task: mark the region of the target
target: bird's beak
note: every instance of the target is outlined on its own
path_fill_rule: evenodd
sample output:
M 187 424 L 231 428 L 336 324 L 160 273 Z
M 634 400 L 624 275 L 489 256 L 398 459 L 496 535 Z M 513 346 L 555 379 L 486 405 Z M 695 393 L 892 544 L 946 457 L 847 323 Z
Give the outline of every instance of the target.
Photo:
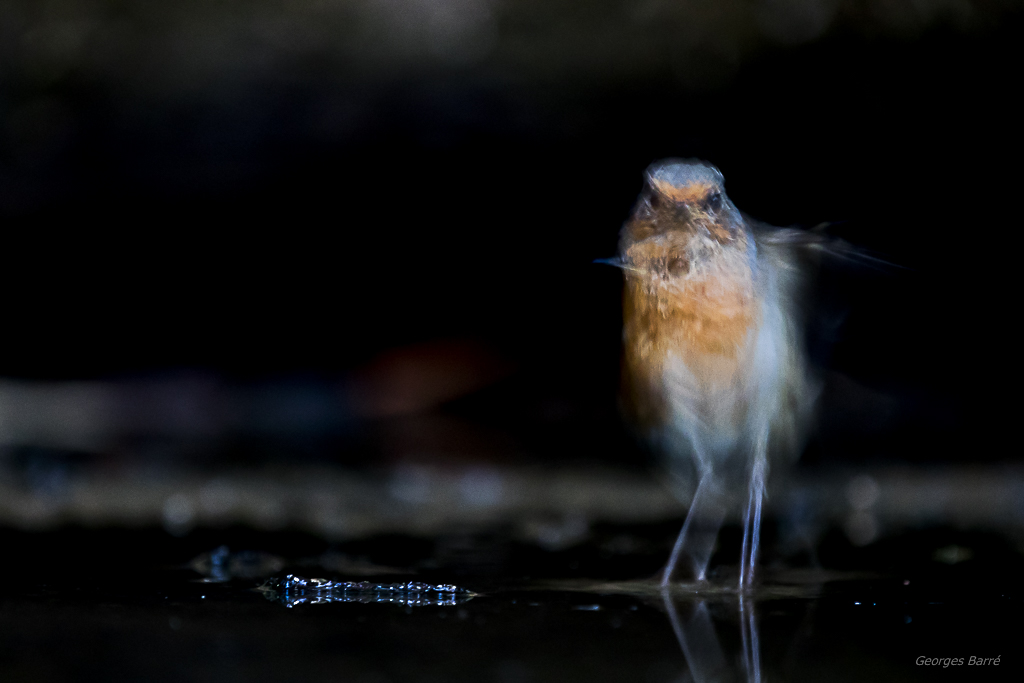
M 613 258 L 595 259 L 593 263 L 605 264 L 610 265 L 625 271 L 637 273 L 641 272 L 640 270 L 627 262 L 623 261 L 620 257 L 611 257 Z

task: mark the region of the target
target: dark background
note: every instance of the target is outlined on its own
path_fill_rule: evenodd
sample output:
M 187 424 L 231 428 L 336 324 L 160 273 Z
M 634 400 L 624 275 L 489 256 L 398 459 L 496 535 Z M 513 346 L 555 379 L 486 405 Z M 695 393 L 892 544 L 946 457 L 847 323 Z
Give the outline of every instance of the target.
M 818 226 L 888 264 L 830 262 L 815 286 L 808 342 L 825 382 L 819 424 L 793 481 L 768 497 L 761 559 L 766 571 L 808 568 L 821 593 L 782 601 L 760 592 L 748 601 L 710 592 L 705 646 L 719 636 L 738 673 L 748 626 L 760 625 L 767 680 L 914 680 L 934 677 L 916 658 L 1003 655 L 1002 673 L 1020 668 L 1007 644 L 1019 642 L 1022 492 L 1014 428 L 1017 422 L 1021 44 L 1024 6 L 1010 0 L 0 0 L 0 549 L 0 668 L 23 680 L 203 678 L 394 680 L 678 680 L 696 660 L 676 642 L 668 603 L 643 580 L 609 596 L 605 580 L 652 578 L 665 561 L 685 514 L 617 416 L 621 274 L 592 260 L 611 256 L 648 164 L 664 157 L 704 158 L 721 168 L 736 206 L 774 225 Z M 486 594 L 456 609 L 349 603 L 286 608 L 251 590 L 268 575 L 282 574 L 455 583 Z M 200 583 L 196 560 L 229 549 L 275 561 L 224 583 Z M 730 583 L 744 537 L 735 520 L 725 526 L 712 568 L 715 582 Z M 694 592 L 677 605 L 691 630 L 701 594 Z M 543 590 L 549 577 L 578 587 L 600 577 L 583 593 Z
M 234 384 L 345 383 L 382 352 L 430 343 L 475 343 L 493 372 L 444 408 L 519 437 L 522 451 L 545 457 L 635 458 L 616 419 L 620 274 L 590 262 L 611 255 L 647 163 L 668 156 L 705 158 L 722 168 L 733 201 L 750 216 L 778 225 L 833 223 L 830 232 L 895 265 L 872 269 L 840 264 L 820 281 L 813 351 L 829 377 L 821 436 L 811 446 L 807 462 L 835 459 L 975 462 L 1013 458 L 999 443 L 1014 415 L 1018 160 L 1021 11 L 1016 3 L 581 3 L 351 3 L 62 3 L 4 2 L 0 17 L 0 215 L 4 226 L 0 270 L 5 297 L 0 375 L 25 380 L 118 380 L 198 372 Z M 341 458 L 351 442 L 328 439 L 312 450 Z

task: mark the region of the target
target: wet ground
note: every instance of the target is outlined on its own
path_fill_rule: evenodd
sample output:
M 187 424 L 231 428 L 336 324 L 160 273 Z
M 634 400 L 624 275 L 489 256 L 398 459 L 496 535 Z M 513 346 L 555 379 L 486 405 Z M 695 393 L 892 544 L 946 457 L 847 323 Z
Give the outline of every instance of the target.
M 300 533 L 198 530 L 179 538 L 160 530 L 112 531 L 69 529 L 47 533 L 3 532 L 5 560 L 0 598 L 0 675 L 4 680 L 487 681 L 812 681 L 1017 679 L 1022 669 L 1016 620 L 1024 595 L 1019 583 L 1024 558 L 1000 536 L 932 529 L 909 533 L 856 549 L 839 534 L 827 534 L 817 549 L 817 567 L 768 567 L 754 593 L 741 597 L 733 591 L 728 554 L 716 556 L 717 575 L 706 585 L 680 584 L 664 592 L 653 579 L 675 530 L 667 524 L 596 527 L 586 542 L 553 552 L 500 531 L 426 538 L 393 535 L 333 544 Z M 950 659 L 946 666 L 917 664 L 920 657 Z M 998 663 L 970 664 L 971 658 L 999 658 Z M 739 531 L 726 529 L 723 546 Z

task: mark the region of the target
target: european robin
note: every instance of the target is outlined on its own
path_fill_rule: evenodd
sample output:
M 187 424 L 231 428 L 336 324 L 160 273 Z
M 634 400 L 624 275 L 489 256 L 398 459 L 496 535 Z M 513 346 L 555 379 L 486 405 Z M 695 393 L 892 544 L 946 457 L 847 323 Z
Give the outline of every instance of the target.
M 688 515 L 662 576 L 662 585 L 668 585 L 684 556 L 689 559 L 695 580 L 704 580 L 720 527 L 731 509 L 745 508 L 743 545 L 739 579 L 741 591 L 752 584 L 758 547 L 761 512 L 770 461 L 796 456 L 815 393 L 804 350 L 799 296 L 809 263 L 804 257 L 828 243 L 817 233 L 760 226 L 740 213 L 725 193 L 722 174 L 713 166 L 702 161 L 669 159 L 654 163 L 646 170 L 644 188 L 621 232 L 618 258 L 605 261 L 621 268 L 625 277 L 624 302 L 623 402 L 642 434 L 667 455 L 674 466 L 690 468 L 696 485 Z

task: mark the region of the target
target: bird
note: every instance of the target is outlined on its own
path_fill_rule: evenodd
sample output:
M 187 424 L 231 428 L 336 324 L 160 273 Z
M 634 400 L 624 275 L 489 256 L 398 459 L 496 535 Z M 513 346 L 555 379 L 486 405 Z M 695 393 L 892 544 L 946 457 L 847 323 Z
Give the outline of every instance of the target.
M 667 159 L 651 164 L 645 171 L 643 189 L 620 233 L 618 256 L 602 261 L 620 268 L 624 275 L 621 403 L 641 436 L 667 456 L 673 470 L 686 472 L 686 479 L 696 483 L 687 517 L 660 577 L 664 589 L 688 559 L 694 580 L 705 581 L 719 531 L 730 513 L 741 508 L 744 530 L 738 589 L 745 592 L 753 586 L 767 478 L 772 464 L 786 463 L 797 457 L 812 415 L 817 388 L 804 344 L 804 295 L 821 252 L 842 252 L 845 244 L 817 232 L 766 226 L 742 214 L 726 194 L 723 174 L 712 164 L 697 159 Z

